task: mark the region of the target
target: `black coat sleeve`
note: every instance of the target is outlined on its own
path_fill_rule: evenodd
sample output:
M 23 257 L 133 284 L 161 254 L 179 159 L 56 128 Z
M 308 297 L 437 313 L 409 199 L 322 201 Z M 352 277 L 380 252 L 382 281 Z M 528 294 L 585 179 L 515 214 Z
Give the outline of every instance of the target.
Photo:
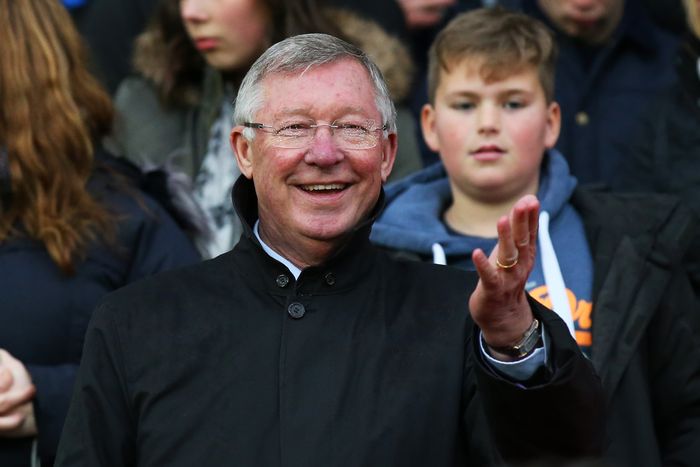
M 682 271 L 675 275 L 667 292 L 667 300 L 663 300 L 661 306 L 649 324 L 647 335 L 647 349 L 641 350 L 648 352 L 651 392 L 654 410 L 655 426 L 659 440 L 663 465 L 695 465 L 700 457 L 700 341 L 693 326 L 698 314 L 695 298 L 688 280 Z
M 128 379 L 125 373 L 125 366 L 122 360 L 121 344 L 117 330 L 112 321 L 112 310 L 107 304 L 103 304 L 96 310 L 86 335 L 85 346 L 73 396 L 59 445 L 55 466 L 80 466 L 93 467 L 106 466 L 115 467 L 135 464 L 135 426 L 129 400 Z
M 508 462 L 523 462 L 549 458 L 594 458 L 602 455 L 605 434 L 604 397 L 601 383 L 590 362 L 580 351 L 565 325 L 556 314 L 530 299 L 535 316 L 542 322 L 549 339 L 548 362 L 526 385 L 512 383 L 497 374 L 484 362 L 478 347 L 478 339 L 475 333 L 472 339 L 476 388 L 492 436 L 499 454 Z M 467 418 L 465 425 L 471 424 Z

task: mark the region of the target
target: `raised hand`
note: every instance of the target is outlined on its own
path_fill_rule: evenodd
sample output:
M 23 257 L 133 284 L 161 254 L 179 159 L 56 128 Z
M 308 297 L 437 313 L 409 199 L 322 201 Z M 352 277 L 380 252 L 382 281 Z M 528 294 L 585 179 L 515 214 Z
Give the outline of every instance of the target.
M 515 345 L 520 341 L 534 319 L 526 298 L 524 287 L 534 264 L 535 259 L 539 203 L 534 195 L 526 195 L 515 204 L 508 216 L 504 216 L 497 222 L 498 244 L 488 258 L 482 250 L 476 249 L 473 253 L 472 258 L 480 279 L 469 301 L 470 310 L 473 318 L 482 331 L 484 339 L 489 347 L 503 347 Z

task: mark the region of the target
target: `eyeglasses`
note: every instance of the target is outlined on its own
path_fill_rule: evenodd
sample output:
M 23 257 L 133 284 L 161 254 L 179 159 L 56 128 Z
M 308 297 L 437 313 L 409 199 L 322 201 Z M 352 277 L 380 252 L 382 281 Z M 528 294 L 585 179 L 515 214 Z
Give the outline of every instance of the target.
M 276 122 L 271 125 L 251 122 L 244 122 L 242 126 L 263 131 L 269 134 L 271 143 L 274 147 L 290 149 L 297 149 L 309 147 L 312 143 L 318 128 L 323 127 L 328 127 L 335 143 L 340 149 L 368 149 L 376 146 L 379 139 L 377 131 L 387 131 L 388 125 L 377 127 L 373 120 L 353 121 L 335 121 L 329 124 L 321 124 L 310 121 L 288 121 Z

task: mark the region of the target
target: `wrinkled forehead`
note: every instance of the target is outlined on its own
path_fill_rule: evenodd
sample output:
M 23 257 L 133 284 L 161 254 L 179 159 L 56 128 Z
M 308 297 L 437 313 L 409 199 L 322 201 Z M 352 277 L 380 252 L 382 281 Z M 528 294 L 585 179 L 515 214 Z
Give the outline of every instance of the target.
M 351 114 L 370 119 L 380 119 L 380 114 L 376 103 L 374 87 L 366 69 L 354 60 L 343 60 L 334 62 L 299 69 L 299 70 L 269 73 L 260 82 L 262 106 L 258 110 L 257 115 L 272 118 L 291 114 L 302 115 L 324 119 L 337 118 L 343 115 Z

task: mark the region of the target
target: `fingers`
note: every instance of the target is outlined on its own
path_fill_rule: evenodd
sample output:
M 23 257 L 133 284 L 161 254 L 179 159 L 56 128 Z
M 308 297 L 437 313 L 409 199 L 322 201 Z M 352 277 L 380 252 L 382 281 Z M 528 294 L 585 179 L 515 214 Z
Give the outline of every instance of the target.
M 7 415 L 17 407 L 31 400 L 34 396 L 36 390 L 34 384 L 21 389 L 9 391 L 0 394 L 0 415 Z
M 536 239 L 539 211 L 539 203 L 535 197 L 531 195 L 527 195 L 522 198 L 516 203 L 511 211 L 511 220 L 513 232 L 513 236 L 517 246 L 520 247 L 526 246 L 534 242 Z
M 12 385 L 14 381 L 13 375 L 9 369 L 5 367 L 0 363 L 0 393 L 9 390 Z
M 472 253 L 472 261 L 483 285 L 486 288 L 491 288 L 496 284 L 498 280 L 496 267 L 491 263 L 483 251 L 477 248 Z
M 508 269 L 516 265 L 519 259 L 519 252 L 513 237 L 513 227 L 514 223 L 508 217 L 504 216 L 497 222 L 498 241 L 495 253 L 495 265 L 500 268 L 504 269 Z
M 511 210 L 508 216 L 501 217 L 497 224 L 498 239 L 496 247 L 491 255 L 490 264 L 479 264 L 480 255 L 473 256 L 475 266 L 486 286 L 498 284 L 499 270 L 512 274 L 517 269 L 525 269 L 528 276 L 534 261 L 538 222 L 539 208 L 539 203 L 535 196 L 527 195 L 520 199 Z
M 18 428 L 24 423 L 26 416 L 26 412 L 21 410 L 16 410 L 7 415 L 0 416 L 0 432 L 16 430 Z

